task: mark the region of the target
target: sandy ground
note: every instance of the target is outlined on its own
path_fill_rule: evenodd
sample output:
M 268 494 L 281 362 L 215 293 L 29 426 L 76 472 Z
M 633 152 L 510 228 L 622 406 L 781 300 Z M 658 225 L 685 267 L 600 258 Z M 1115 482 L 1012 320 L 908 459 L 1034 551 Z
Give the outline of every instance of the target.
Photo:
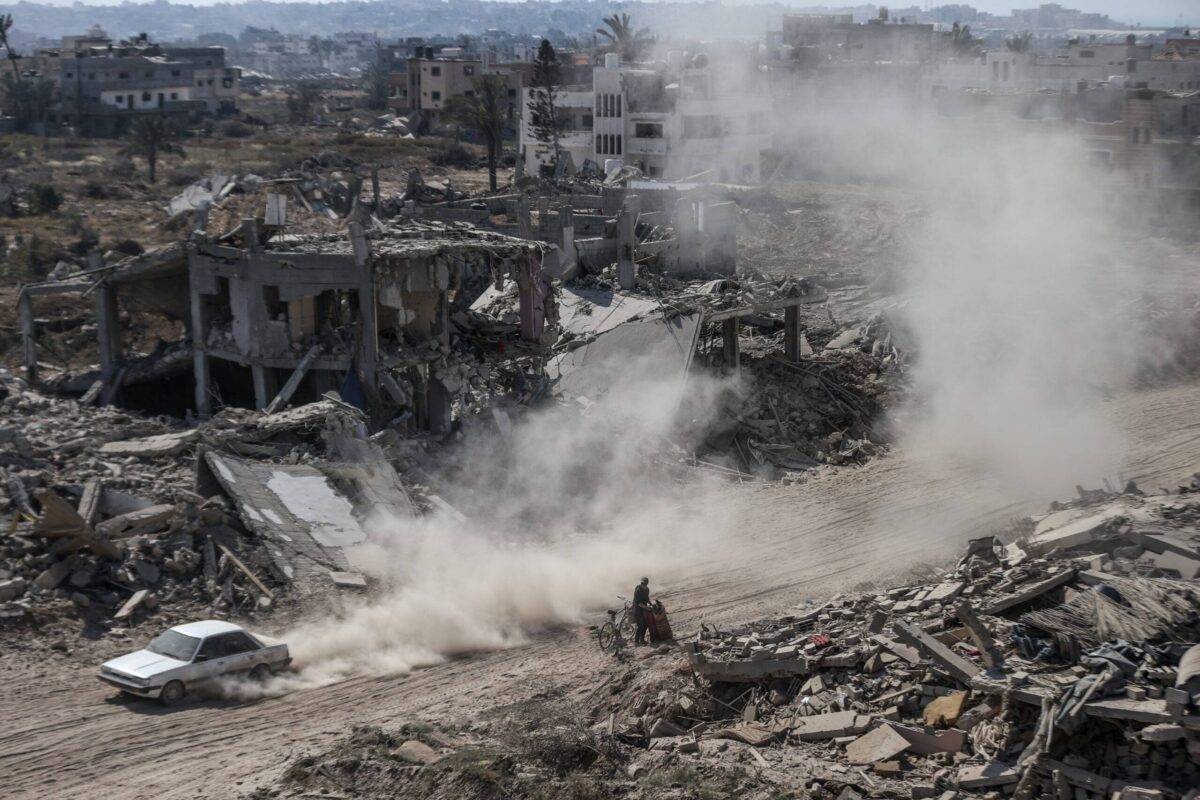
M 373 723 L 391 726 L 414 720 L 470 722 L 515 705 L 552 697 L 556 703 L 583 698 L 613 666 L 582 627 L 545 633 L 525 647 L 464 658 L 402 676 L 361 678 L 250 703 L 198 702 L 168 711 L 151 702 L 123 700 L 94 680 L 96 664 L 84 663 L 32 668 L 26 659 L 0 656 L 0 770 L 7 798 L 230 798 L 266 784 L 296 757 L 344 735 L 355 724 Z M 961 542 L 1017 515 L 1043 509 L 1047 498 L 1033 496 L 1017 502 L 1002 497 L 988 478 L 949 468 L 931 471 L 897 452 L 859 469 L 837 472 L 797 486 L 730 486 L 728 500 L 738 511 L 738 559 L 705 564 L 670 588 L 666 596 L 678 634 L 693 631 L 701 620 L 748 618 L 762 611 L 782 611 L 805 598 L 849 588 L 860 582 L 894 580 L 922 562 L 937 563 L 958 557 Z M 1172 486 L 1200 468 L 1200 384 L 1142 392 L 1113 401 L 1109 410 L 1128 432 L 1127 474 L 1145 487 Z

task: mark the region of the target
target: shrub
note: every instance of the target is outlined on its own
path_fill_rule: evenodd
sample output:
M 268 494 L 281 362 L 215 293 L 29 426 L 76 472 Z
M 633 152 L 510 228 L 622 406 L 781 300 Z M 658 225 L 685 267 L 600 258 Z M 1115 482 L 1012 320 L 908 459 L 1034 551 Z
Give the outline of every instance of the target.
M 81 193 L 83 197 L 94 199 L 107 199 L 110 195 L 108 186 L 99 181 L 88 181 L 83 187 Z
M 254 132 L 253 128 L 238 119 L 231 119 L 222 123 L 220 127 L 220 134 L 228 138 L 244 138 L 252 136 Z
M 450 166 L 464 168 L 474 166 L 476 159 L 458 140 L 447 139 L 430 157 L 431 162 L 439 166 Z
M 119 156 L 113 162 L 110 171 L 114 177 L 129 178 L 136 174 L 136 166 L 132 159 L 127 156 Z
M 62 196 L 55 187 L 49 184 L 34 184 L 29 188 L 27 196 L 27 203 L 32 214 L 47 214 L 56 211 L 61 207 L 63 200 Z

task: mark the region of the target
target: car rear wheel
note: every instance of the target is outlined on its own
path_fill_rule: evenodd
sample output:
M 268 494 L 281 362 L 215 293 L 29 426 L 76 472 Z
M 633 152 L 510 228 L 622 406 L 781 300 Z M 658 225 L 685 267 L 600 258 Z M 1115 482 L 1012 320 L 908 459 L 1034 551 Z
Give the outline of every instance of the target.
M 250 675 L 251 680 L 258 682 L 264 682 L 272 676 L 273 672 L 267 664 L 258 664 L 251 670 Z
M 179 681 L 171 681 L 164 686 L 159 698 L 160 702 L 166 706 L 172 706 L 181 702 L 186 693 L 184 685 Z

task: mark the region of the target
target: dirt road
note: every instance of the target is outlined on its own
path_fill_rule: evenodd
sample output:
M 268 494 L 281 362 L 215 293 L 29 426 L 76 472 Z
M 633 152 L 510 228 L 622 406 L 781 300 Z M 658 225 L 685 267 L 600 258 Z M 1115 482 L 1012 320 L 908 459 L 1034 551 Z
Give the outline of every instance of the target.
M 169 712 L 152 703 L 123 701 L 94 680 L 95 664 L 37 669 L 8 655 L 0 658 L 0 721 L 0 775 L 8 798 L 231 798 L 267 783 L 295 757 L 344 735 L 353 724 L 396 724 L 413 719 L 472 719 L 509 705 L 550 698 L 568 700 L 585 696 L 612 662 L 601 656 L 583 628 L 546 633 L 529 646 L 462 659 L 402 676 L 356 679 L 251 703 L 200 703 Z M 892 579 L 924 560 L 938 563 L 957 556 L 961 542 L 1015 515 L 1042 509 L 1048 497 L 1005 498 L 987 477 L 952 468 L 932 472 L 897 453 L 859 469 L 826 476 L 802 485 L 730 489 L 729 501 L 738 507 L 738 563 L 721 560 L 703 564 L 669 589 L 677 631 L 693 629 L 699 620 L 750 617 L 760 610 L 781 610 L 809 596 L 845 589 L 863 581 Z M 1112 402 L 1110 411 L 1128 433 L 1127 474 L 1146 488 L 1175 485 L 1200 467 L 1200 384 L 1139 393 Z

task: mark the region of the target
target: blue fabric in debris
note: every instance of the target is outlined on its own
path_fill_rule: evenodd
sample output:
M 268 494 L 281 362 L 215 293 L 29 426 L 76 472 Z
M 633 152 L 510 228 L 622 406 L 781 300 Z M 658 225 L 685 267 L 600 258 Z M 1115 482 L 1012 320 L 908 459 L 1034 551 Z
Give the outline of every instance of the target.
M 353 363 L 340 388 L 340 394 L 342 401 L 364 411 L 367 411 L 367 398 Z

